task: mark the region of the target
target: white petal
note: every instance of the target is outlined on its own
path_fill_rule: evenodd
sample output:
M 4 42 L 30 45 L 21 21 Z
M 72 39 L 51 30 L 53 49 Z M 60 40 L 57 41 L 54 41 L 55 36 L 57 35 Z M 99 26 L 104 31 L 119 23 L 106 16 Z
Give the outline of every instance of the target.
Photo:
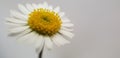
M 29 15 L 28 14 L 30 13 L 23 5 L 19 4 L 18 7 L 22 13 Z
M 28 17 L 27 16 L 22 14 L 19 12 L 11 10 L 10 12 L 12 17 L 22 20 L 27 20 Z
M 36 41 L 35 45 L 36 51 L 37 53 L 41 52 L 42 48 L 43 49 L 45 42 L 45 41 L 41 35 L 40 35 L 36 38 Z
M 60 11 L 60 7 L 58 6 L 53 10 L 58 13 Z
M 25 21 L 20 20 L 13 18 L 6 18 L 6 21 L 13 23 L 20 24 L 27 24 L 27 22 Z
M 32 37 L 33 37 L 33 33 L 31 32 L 29 33 L 25 35 L 24 35 L 18 39 L 20 42 L 23 42 L 28 39 Z
M 36 40 L 38 37 L 37 36 L 38 34 L 36 32 L 32 31 L 32 36 L 29 38 L 28 38 L 27 42 L 30 44 L 35 44 Z
M 17 38 L 18 41 L 23 43 L 30 44 L 30 42 L 28 41 L 33 40 L 34 41 L 36 39 L 30 39 L 34 37 L 34 35 L 37 35 L 33 32 L 29 32 L 31 33 L 26 34 L 18 39 Z
M 67 18 L 63 18 L 61 19 L 63 23 L 67 23 L 72 22 Z
M 60 17 L 62 17 L 66 14 L 63 12 L 61 12 L 59 13 Z
M 43 3 L 44 8 L 48 8 L 48 3 L 46 2 Z
M 5 22 L 5 24 L 10 25 L 10 27 L 14 27 L 21 26 L 25 26 L 22 24 L 17 24 L 9 22 Z
M 45 7 L 41 4 L 38 4 L 39 9 L 40 8 L 44 8 Z
M 71 38 L 75 35 L 74 34 L 68 31 L 62 30 L 58 31 L 63 35 L 68 37 Z
M 32 5 L 34 9 L 37 9 L 39 7 L 37 5 L 33 3 Z
M 26 4 L 27 9 L 31 12 L 35 9 L 33 7 L 31 4 Z
M 73 29 L 64 27 L 61 27 L 62 30 L 69 31 L 73 31 Z
M 44 8 L 46 7 L 42 4 L 38 4 L 38 8 Z
M 53 10 L 53 7 L 51 6 L 47 7 L 51 10 Z
M 22 32 L 30 27 L 28 26 L 20 26 L 22 27 L 18 27 L 11 29 L 10 28 L 10 33 L 18 33 Z
M 45 41 L 45 45 L 48 49 L 52 49 L 53 48 L 53 44 L 50 38 L 48 37 L 44 37 Z
M 69 44 L 70 42 L 62 37 L 60 34 L 56 34 L 52 39 L 55 44 L 59 47 L 66 44 Z
M 62 26 L 67 27 L 73 27 L 75 25 L 71 23 L 63 23 Z
M 29 29 L 27 29 L 25 30 L 19 34 L 18 34 L 17 38 L 19 38 L 31 32 L 33 30 Z

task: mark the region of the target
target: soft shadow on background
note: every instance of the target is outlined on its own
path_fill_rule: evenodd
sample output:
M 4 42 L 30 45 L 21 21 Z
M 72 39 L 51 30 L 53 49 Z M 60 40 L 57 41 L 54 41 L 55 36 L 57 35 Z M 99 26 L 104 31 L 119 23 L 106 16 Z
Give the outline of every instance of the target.
M 56 6 L 60 6 L 62 11 L 64 11 L 66 12 L 66 16 L 72 20 L 72 24 L 73 22 L 75 25 L 74 30 L 75 28 L 74 34 L 75 32 L 75 37 L 71 40 L 71 44 L 58 48 L 58 47 L 50 51 L 45 51 L 44 56 L 43 58 L 120 58 L 120 0 L 44 0 L 46 1 L 51 5 Z M 18 44 L 15 40 L 15 38 L 8 37 L 7 34 L 7 25 L 4 24 L 5 19 L 4 18 L 9 16 L 9 10 L 12 9 L 17 9 L 18 11 L 17 5 L 20 4 L 33 3 L 43 3 L 43 0 L 0 0 L 0 58 L 37 58 L 33 47 L 27 46 L 22 44 Z

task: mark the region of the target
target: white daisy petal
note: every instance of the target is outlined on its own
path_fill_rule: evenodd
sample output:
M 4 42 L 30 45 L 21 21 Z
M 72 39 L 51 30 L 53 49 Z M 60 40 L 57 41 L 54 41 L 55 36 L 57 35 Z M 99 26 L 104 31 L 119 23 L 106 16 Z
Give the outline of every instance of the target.
M 39 7 L 37 5 L 33 3 L 32 5 L 34 9 L 37 9 Z
M 73 31 L 73 29 L 64 27 L 61 27 L 62 30 L 69 31 Z
M 42 36 L 38 36 L 38 38 L 36 38 L 35 49 L 36 47 L 36 52 L 38 53 L 43 49 L 45 41 L 45 38 L 44 40 Z
M 58 13 L 60 11 L 60 7 L 58 6 L 53 10 Z
M 12 17 L 22 20 L 27 20 L 27 16 L 22 14 L 19 12 L 11 10 L 10 12 Z
M 60 17 L 62 17 L 66 14 L 63 12 L 61 12 L 59 13 Z
M 39 46 L 40 46 L 42 41 L 45 40 L 42 38 L 44 37 L 38 34 L 37 35 L 37 36 L 35 44 L 35 48 L 39 48 Z
M 63 35 L 68 37 L 71 38 L 75 35 L 74 34 L 70 32 L 63 30 L 58 31 Z
M 30 4 L 26 4 L 26 6 L 29 11 L 33 11 L 34 9 L 32 5 Z
M 47 7 L 51 10 L 53 10 L 53 7 L 51 6 Z
M 36 32 L 32 31 L 32 36 L 29 38 L 28 38 L 27 42 L 30 44 L 34 44 L 35 42 L 38 37 L 37 36 L 38 34 Z
M 22 13 L 26 14 L 27 15 L 30 13 L 23 5 L 19 4 L 18 7 Z
M 48 49 L 52 49 L 53 48 L 53 44 L 50 38 L 48 37 L 44 37 L 45 41 L 45 45 Z
M 6 21 L 13 23 L 20 24 L 27 24 L 27 22 L 25 21 L 20 20 L 13 18 L 6 18 Z
M 43 4 L 45 8 L 48 8 L 48 4 L 49 3 L 45 2 Z
M 18 41 L 26 44 L 31 43 L 28 41 L 33 40 L 34 41 L 36 39 L 30 39 L 34 37 L 35 33 L 33 32 L 29 32 L 31 33 L 26 34 L 18 39 L 16 40 Z
M 61 19 L 63 23 L 67 23 L 72 22 L 67 18 L 63 18 Z
M 7 22 L 4 24 L 10 25 L 12 27 L 21 26 L 25 26 L 22 24 L 17 24 L 9 22 Z
M 62 37 L 60 34 L 56 34 L 52 39 L 55 44 L 59 47 L 66 44 L 69 44 L 70 42 Z
M 28 34 L 23 36 L 22 38 L 26 39 L 30 38 L 34 36 L 34 34 L 35 33 L 32 32 L 28 33 Z
M 18 33 L 22 32 L 30 27 L 28 26 L 20 26 L 22 27 L 18 27 L 11 29 L 10 28 L 10 33 Z
M 31 32 L 32 30 L 28 28 L 29 29 L 24 30 L 24 31 L 17 35 L 17 38 L 19 38 Z
M 43 8 L 43 5 L 42 4 L 38 4 L 39 9 L 40 8 Z
M 75 25 L 71 23 L 63 23 L 62 26 L 67 27 L 73 27 Z

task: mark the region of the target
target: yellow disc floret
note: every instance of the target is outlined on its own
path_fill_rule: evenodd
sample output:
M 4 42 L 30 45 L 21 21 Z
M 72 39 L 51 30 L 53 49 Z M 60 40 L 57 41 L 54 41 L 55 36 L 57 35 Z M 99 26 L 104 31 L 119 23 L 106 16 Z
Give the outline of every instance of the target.
M 51 36 L 57 33 L 59 30 L 61 26 L 61 22 L 62 24 L 60 16 L 59 17 L 58 13 L 55 12 L 47 9 L 39 8 L 41 9 L 36 9 L 32 12 L 29 14 L 28 23 L 28 24 L 32 30 L 37 32 L 38 33 L 42 35 L 46 35 L 44 36 L 48 35 L 46 36 Z

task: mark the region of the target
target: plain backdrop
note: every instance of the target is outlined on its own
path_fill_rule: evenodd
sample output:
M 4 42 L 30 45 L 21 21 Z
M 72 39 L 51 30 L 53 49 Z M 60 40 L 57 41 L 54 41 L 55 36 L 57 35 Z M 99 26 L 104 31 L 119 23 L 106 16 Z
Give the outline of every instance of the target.
M 14 9 L 18 10 L 17 4 L 21 4 L 25 5 L 27 3 L 42 3 L 45 1 L 46 1 L 51 5 L 53 5 L 53 7 L 60 6 L 62 11 L 66 12 L 66 16 L 71 19 L 72 23 L 76 25 L 74 27 L 74 31 L 75 37 L 69 41 L 71 41 L 71 44 L 63 46 L 64 47 L 57 47 L 51 51 L 45 50 L 43 57 L 44 58 L 120 58 L 120 0 L 0 0 L 0 58 L 37 58 L 36 53 L 34 48 L 28 45 L 20 44 L 18 44 L 15 40 L 15 38 L 8 37 L 8 33 L 7 28 L 8 26 L 4 24 L 6 16 L 7 17 L 9 17 L 10 13 L 9 11 L 10 9 Z

